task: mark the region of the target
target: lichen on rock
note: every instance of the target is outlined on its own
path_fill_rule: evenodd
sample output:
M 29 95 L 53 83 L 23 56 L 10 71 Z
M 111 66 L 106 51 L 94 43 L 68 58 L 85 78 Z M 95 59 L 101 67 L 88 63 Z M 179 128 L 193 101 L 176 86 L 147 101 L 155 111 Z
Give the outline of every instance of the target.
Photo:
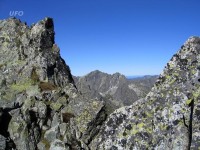
M 199 114 L 199 100 L 200 76 L 199 72 L 200 56 L 200 37 L 190 37 L 178 52 L 171 59 L 158 79 L 151 91 L 144 100 L 138 101 L 131 106 L 122 108 L 117 110 L 109 116 L 99 133 L 90 145 L 91 148 L 100 149 L 170 149 L 200 149 L 199 122 L 198 116 Z
M 46 18 L 33 25 L 30 27 L 16 18 L 10 18 L 5 20 L 0 20 L 0 83 L 1 87 L 0 92 L 0 101 L 2 117 L 0 116 L 1 121 L 0 124 L 2 128 L 0 129 L 2 149 L 6 141 L 6 149 L 45 149 L 43 148 L 52 149 L 60 148 L 64 149 L 88 147 L 83 140 L 87 139 L 91 140 L 91 133 L 98 126 L 105 118 L 97 119 L 105 113 L 102 109 L 104 105 L 101 101 L 83 98 L 76 88 L 69 67 L 61 57 L 59 47 L 55 44 L 54 35 L 55 36 L 53 18 Z M 85 120 L 77 119 L 84 116 L 85 112 L 89 112 L 92 116 Z M 81 137 L 77 137 L 77 133 L 85 136 Z M 68 112 L 71 116 L 67 118 L 66 115 Z M 91 109 L 90 107 L 96 108 L 98 103 L 98 109 Z M 84 125 L 84 130 L 81 130 L 81 125 Z M 94 121 L 96 118 L 97 122 Z

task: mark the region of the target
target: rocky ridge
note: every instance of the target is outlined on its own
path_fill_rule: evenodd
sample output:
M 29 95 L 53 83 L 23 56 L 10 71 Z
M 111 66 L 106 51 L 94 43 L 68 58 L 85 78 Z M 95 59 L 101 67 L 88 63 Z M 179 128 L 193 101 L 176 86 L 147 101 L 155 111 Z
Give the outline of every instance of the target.
M 0 20 L 0 124 L 0 149 L 47 150 L 84 149 L 88 150 L 103 149 L 121 150 L 138 149 L 200 149 L 200 100 L 200 37 L 191 37 L 171 59 L 149 93 L 145 98 L 136 101 L 130 106 L 123 107 L 116 110 L 106 118 L 105 102 L 100 99 L 92 99 L 79 93 L 75 85 L 69 68 L 60 56 L 59 48 L 54 41 L 54 27 L 52 18 L 47 18 L 29 27 L 14 17 L 6 20 Z
M 164 150 L 179 149 L 185 150 L 192 149 L 200 149 L 200 99 L 200 37 L 190 37 L 177 53 L 172 58 L 167 65 L 150 92 L 145 98 L 135 102 L 130 106 L 121 108 L 112 113 L 107 119 L 105 123 L 101 128 L 101 130 L 92 142 L 91 147 L 96 147 L 96 149 L 112 149 L 116 150 L 143 149 L 166 149 Z
M 14 17 L 6 20 L 0 20 L 0 97 L 0 144 L 1 149 L 22 149 L 26 150 L 45 149 L 54 149 L 58 148 L 63 149 L 88 149 L 88 145 L 93 137 L 98 131 L 99 126 L 105 118 L 104 107 L 104 102 L 97 100 L 92 100 L 82 97 L 75 87 L 69 67 L 65 64 L 64 60 L 60 57 L 59 48 L 54 41 L 54 27 L 52 18 L 47 18 L 29 27 L 24 23 Z

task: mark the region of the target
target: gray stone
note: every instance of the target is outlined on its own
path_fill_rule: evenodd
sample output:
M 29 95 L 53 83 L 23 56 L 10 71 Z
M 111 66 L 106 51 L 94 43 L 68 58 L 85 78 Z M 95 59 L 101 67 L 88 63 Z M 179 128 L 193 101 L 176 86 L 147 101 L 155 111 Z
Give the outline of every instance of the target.
M 53 117 L 52 124 L 51 122 L 51 127 L 53 127 L 57 126 L 61 123 L 60 120 L 61 120 L 60 117 L 59 113 L 55 113 Z
M 37 105 L 38 109 L 39 117 L 42 119 L 46 118 L 47 112 L 47 105 L 46 107 L 45 103 L 40 101 L 39 103 L 38 101 L 38 107 Z
M 6 148 L 6 138 L 4 136 L 0 135 L 0 150 L 5 150 Z
M 59 128 L 59 126 L 56 126 L 51 128 L 45 132 L 44 137 L 48 142 L 51 142 L 60 137 Z
M 70 149 L 65 147 L 65 143 L 60 140 L 56 139 L 51 143 L 50 150 L 68 150 Z
M 63 137 L 66 132 L 67 128 L 67 125 L 68 127 L 67 123 L 62 123 L 59 125 L 60 133 Z
M 37 148 L 40 150 L 46 150 L 45 144 L 41 142 L 40 141 L 37 145 Z

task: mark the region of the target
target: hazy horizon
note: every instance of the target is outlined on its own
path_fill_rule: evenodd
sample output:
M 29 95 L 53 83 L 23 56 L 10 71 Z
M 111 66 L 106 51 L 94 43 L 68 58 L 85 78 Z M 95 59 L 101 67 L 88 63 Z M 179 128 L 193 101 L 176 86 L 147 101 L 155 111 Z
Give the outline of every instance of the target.
M 69 66 L 70 66 L 72 74 L 76 76 L 82 76 L 97 69 L 110 74 L 118 72 L 127 76 L 140 75 L 156 75 L 160 74 L 169 60 L 180 48 L 190 36 L 200 36 L 200 29 L 199 31 L 200 21 L 199 16 L 200 12 L 199 7 L 200 1 L 196 0 L 187 1 L 189 0 L 176 1 L 172 0 L 165 1 L 155 0 L 150 1 L 140 0 L 127 0 L 123 1 L 119 0 L 98 0 L 94 1 L 90 0 L 68 0 L 56 1 L 48 0 L 41 1 L 37 0 L 33 1 L 29 1 L 21 0 L 20 2 L 16 1 L 10 1 L 2 0 L 0 3 L 0 19 L 5 19 L 11 16 L 12 12 L 19 11 L 15 15 L 15 17 L 29 24 L 35 23 L 48 16 L 54 18 L 55 32 L 55 40 L 61 51 L 61 55 Z

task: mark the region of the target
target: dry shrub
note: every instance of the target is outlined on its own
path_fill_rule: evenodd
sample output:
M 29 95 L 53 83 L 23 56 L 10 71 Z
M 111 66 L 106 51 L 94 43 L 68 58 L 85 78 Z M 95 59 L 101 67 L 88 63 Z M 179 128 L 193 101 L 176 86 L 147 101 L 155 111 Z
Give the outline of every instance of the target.
M 31 73 L 31 79 L 35 82 L 33 83 L 37 83 L 39 81 L 39 77 L 36 71 L 36 68 L 34 66 Z
M 56 86 L 54 84 L 47 82 L 40 82 L 39 87 L 41 90 L 42 91 L 51 91 L 56 89 Z
M 63 122 L 68 123 L 69 122 L 71 118 L 75 117 L 74 114 L 70 113 L 62 113 Z
M 0 69 L 5 65 L 1 64 L 0 64 Z

